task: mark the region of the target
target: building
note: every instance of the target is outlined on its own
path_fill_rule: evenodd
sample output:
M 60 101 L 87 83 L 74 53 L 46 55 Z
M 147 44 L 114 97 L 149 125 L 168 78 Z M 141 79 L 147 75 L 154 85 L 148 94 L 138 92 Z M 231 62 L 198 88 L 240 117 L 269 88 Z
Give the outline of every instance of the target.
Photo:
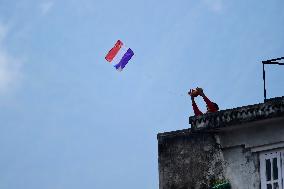
M 284 173 L 284 97 L 276 97 L 278 98 L 268 99 L 263 103 L 225 110 L 214 113 L 210 113 L 195 117 L 190 117 L 189 121 L 191 125 L 190 129 L 161 133 L 157 134 L 158 142 L 159 189 L 206 189 L 211 188 L 219 183 L 229 183 L 232 189 L 284 189 L 283 183 Z

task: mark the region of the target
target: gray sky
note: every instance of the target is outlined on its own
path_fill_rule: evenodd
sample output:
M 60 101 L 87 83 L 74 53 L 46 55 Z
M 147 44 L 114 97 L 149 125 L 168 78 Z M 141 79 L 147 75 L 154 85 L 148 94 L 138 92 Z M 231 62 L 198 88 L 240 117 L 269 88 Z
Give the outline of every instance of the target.
M 202 87 L 210 99 L 218 103 L 220 110 L 263 102 L 262 66 L 260 61 L 284 56 L 284 0 L 263 1 L 255 0 L 248 1 L 242 0 L 202 0 L 158 1 L 146 0 L 140 1 L 122 0 L 118 1 L 108 0 L 101 1 L 89 0 L 64 0 L 58 1 L 24 0 L 10 1 L 0 0 L 0 156 L 0 188 L 11 189 L 75 189 L 79 188 L 106 189 L 114 188 L 133 189 L 145 189 L 158 188 L 157 146 L 156 133 L 161 132 L 189 128 L 188 119 L 193 113 L 187 91 L 191 88 Z M 103 57 L 119 38 L 136 53 L 122 72 L 117 72 Z M 284 66 L 267 66 L 267 97 L 284 96 Z M 199 98 L 198 103 L 201 110 L 205 111 L 205 104 Z

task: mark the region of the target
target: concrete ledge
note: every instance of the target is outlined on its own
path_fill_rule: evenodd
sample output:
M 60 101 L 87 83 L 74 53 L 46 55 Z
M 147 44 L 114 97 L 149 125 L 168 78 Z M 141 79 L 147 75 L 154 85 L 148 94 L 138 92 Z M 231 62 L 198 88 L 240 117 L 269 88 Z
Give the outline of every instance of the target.
M 232 109 L 224 110 L 214 113 L 209 113 L 199 116 L 193 116 L 189 118 L 189 122 L 192 127 L 191 127 L 193 131 L 208 129 L 215 129 L 223 127 L 227 127 L 233 125 L 240 125 L 244 123 L 270 118 L 284 116 L 284 96 L 282 97 L 278 97 L 266 100 L 265 103 L 261 103 L 253 105 L 245 106 Z
M 190 129 L 186 129 L 174 131 L 169 132 L 159 133 L 157 135 L 157 139 L 159 140 L 163 138 L 173 137 L 177 136 L 181 136 L 190 135 L 191 133 L 191 129 L 189 128 Z

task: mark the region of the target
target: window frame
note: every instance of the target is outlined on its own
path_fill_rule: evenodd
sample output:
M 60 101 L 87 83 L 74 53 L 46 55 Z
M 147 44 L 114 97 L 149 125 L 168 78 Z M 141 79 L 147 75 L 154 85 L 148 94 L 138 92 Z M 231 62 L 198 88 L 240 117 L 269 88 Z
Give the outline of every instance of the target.
M 273 189 L 273 184 L 277 182 L 279 186 L 279 189 L 284 189 L 283 186 L 284 167 L 284 149 L 274 149 L 276 150 L 264 151 L 259 153 L 260 165 L 260 173 L 261 189 L 267 189 L 267 184 L 271 184 Z M 269 181 L 267 181 L 266 174 L 266 160 L 269 159 L 271 163 L 271 180 Z M 276 158 L 277 158 L 278 172 L 278 179 L 274 179 L 273 181 L 273 159 Z

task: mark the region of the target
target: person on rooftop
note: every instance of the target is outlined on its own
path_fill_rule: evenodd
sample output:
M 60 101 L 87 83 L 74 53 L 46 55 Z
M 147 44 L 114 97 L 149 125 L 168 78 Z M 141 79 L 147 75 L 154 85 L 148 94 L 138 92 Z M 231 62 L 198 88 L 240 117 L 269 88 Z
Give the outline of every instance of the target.
M 192 89 L 187 93 L 191 96 L 192 104 L 195 116 L 198 116 L 204 114 L 199 110 L 198 106 L 197 106 L 194 98 L 200 95 L 204 100 L 206 104 L 207 110 L 206 114 L 207 113 L 211 112 L 217 112 L 219 109 L 218 105 L 215 103 L 209 100 L 204 93 L 202 88 L 198 88 L 197 86 L 197 88 L 192 90 Z

